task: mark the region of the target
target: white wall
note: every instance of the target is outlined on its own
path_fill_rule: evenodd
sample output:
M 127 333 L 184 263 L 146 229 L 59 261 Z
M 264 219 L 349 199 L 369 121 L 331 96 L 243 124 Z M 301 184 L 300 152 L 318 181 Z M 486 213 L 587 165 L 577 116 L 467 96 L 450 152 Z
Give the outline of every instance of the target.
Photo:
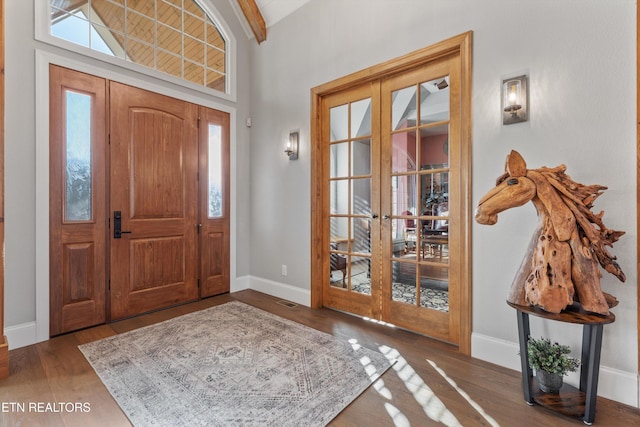
M 310 88 L 469 30 L 473 30 L 473 151 L 472 198 L 474 205 L 503 171 L 505 155 L 513 148 L 521 152 L 531 168 L 567 164 L 567 173 L 580 183 L 606 185 L 610 188 L 596 203 L 595 211 L 604 210 L 607 226 L 628 232 L 612 250 L 628 277 L 624 285 L 605 272 L 602 288 L 622 301 L 614 310 L 616 322 L 605 327 L 600 390 L 605 395 L 637 406 L 636 259 L 636 232 L 635 57 L 635 0 L 520 0 L 392 0 L 313 0 L 269 29 L 267 41 L 252 48 L 253 69 L 251 99 L 253 126 L 251 133 L 251 274 L 257 283 L 268 283 L 281 292 L 309 293 L 310 278 L 310 160 L 309 156 Z M 536 223 L 535 209 L 529 205 L 503 213 L 495 227 L 473 225 L 473 355 L 517 369 L 517 334 L 515 312 L 503 302 Z M 524 72 L 530 75 L 530 122 L 503 127 L 500 122 L 500 79 Z M 543 324 L 532 319 L 532 335 L 548 335 L 579 348 L 582 331 L 574 326 Z M 300 160 L 289 162 L 283 152 L 283 135 L 292 128 L 302 129 Z M 288 265 L 288 277 L 281 276 L 281 264 Z

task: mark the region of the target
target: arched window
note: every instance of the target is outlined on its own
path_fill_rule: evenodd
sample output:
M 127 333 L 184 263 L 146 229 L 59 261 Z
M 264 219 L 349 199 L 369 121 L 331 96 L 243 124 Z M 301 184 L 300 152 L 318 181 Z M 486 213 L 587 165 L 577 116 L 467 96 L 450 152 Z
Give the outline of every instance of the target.
M 206 10 L 197 0 L 48 0 L 50 8 L 50 36 L 80 45 L 102 54 L 118 58 L 156 70 L 201 86 L 225 92 L 228 84 L 227 68 L 227 52 L 228 44 L 219 27 Z

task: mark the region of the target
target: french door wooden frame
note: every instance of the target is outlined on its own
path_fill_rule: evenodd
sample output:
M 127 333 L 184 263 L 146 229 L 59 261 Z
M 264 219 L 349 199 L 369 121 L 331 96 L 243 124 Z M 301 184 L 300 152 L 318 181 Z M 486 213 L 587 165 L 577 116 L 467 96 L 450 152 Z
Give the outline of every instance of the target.
M 322 119 L 323 100 L 333 94 L 349 90 L 399 74 L 451 55 L 459 55 L 462 72 L 461 76 L 460 115 L 463 119 L 460 129 L 460 137 L 461 145 L 460 160 L 465 167 L 461 168 L 459 178 L 465 188 L 470 188 L 471 130 L 471 90 L 472 32 L 467 32 L 423 49 L 355 73 L 312 89 L 311 141 L 312 161 L 311 238 L 311 307 L 318 308 L 325 305 L 323 293 L 327 273 L 331 268 L 326 243 L 327 229 L 325 213 L 328 212 L 325 199 L 326 185 L 324 171 L 327 167 L 323 144 L 323 126 L 327 126 Z M 470 191 L 467 191 L 461 207 L 461 216 L 460 231 L 463 235 L 460 251 L 461 259 L 455 260 L 465 268 L 460 268 L 459 285 L 459 317 L 451 326 L 459 337 L 458 350 L 464 354 L 471 354 L 471 225 L 472 214 Z M 373 264 L 371 268 L 381 268 Z

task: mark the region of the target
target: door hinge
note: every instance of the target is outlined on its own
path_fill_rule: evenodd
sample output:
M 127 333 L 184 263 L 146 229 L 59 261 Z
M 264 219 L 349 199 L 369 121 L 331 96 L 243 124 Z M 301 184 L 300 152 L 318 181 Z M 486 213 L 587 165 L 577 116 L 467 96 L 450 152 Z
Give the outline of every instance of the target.
M 197 234 L 200 234 L 200 231 L 202 227 L 202 225 L 203 224 L 200 223 L 196 224 Z
M 108 137 L 108 143 L 110 146 L 111 140 L 111 135 L 109 132 Z
M 198 288 L 200 288 L 200 278 L 198 278 L 197 283 Z
M 199 130 L 200 126 L 201 119 L 199 116 L 197 119 L 197 127 Z
M 111 282 L 112 281 L 108 280 L 108 289 L 110 292 L 111 288 Z

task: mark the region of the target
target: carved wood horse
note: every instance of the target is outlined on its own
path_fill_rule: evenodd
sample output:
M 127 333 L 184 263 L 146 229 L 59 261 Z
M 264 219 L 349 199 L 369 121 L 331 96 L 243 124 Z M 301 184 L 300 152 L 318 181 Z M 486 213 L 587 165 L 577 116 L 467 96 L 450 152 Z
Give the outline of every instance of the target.
M 508 301 L 514 304 L 537 306 L 549 312 L 557 313 L 578 301 L 584 310 L 605 315 L 609 313 L 609 308 L 618 304 L 616 298 L 603 292 L 600 285 L 601 274 L 598 264 L 624 282 L 626 278 L 614 257 L 609 254 L 604 246 L 611 246 L 624 232 L 606 229 L 602 221 L 603 212 L 597 215 L 591 213 L 592 203 L 607 188 L 599 185 L 584 185 L 577 183 L 564 173 L 567 168 L 563 165 L 553 168 L 527 169 L 525 161 L 517 151 L 511 151 L 507 158 L 504 174 L 498 178 L 496 186 L 480 199 L 475 216 L 477 223 L 491 225 L 496 223 L 500 212 L 532 201 L 537 211 L 539 222 L 522 263 L 511 286 Z

